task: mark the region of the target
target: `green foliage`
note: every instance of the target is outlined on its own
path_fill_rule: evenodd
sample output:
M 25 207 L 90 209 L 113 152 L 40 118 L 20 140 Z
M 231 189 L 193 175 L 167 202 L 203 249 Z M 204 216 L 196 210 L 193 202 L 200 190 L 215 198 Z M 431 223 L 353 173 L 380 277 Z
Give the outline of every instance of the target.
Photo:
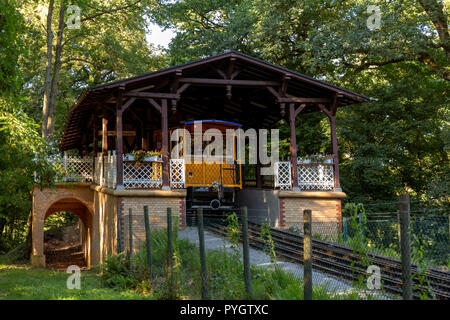
M 60 229 L 67 226 L 72 225 L 78 221 L 79 221 L 77 216 L 70 212 L 61 212 L 53 214 L 46 218 L 44 226 L 44 231 L 46 231 L 52 229 Z
M 352 237 L 347 240 L 348 243 L 352 248 L 355 254 L 358 254 L 361 258 L 360 262 L 364 271 L 371 264 L 365 233 L 367 230 L 367 219 L 364 206 L 360 202 L 359 204 L 351 203 L 347 203 L 344 209 L 344 213 L 350 213 L 350 227 L 353 232 Z M 366 278 L 364 274 L 358 274 L 358 285 L 363 288 Z M 352 268 L 356 268 L 356 262 L 353 260 L 351 264 Z
M 263 240 L 264 244 L 264 250 L 270 257 L 271 262 L 272 264 L 276 262 L 276 258 L 275 245 L 270 232 L 270 226 L 268 223 L 264 223 L 261 225 L 260 238 Z
M 243 265 L 240 258 L 235 254 L 231 254 L 223 250 L 216 250 L 212 251 L 209 251 L 207 255 L 207 259 L 208 281 L 209 291 L 213 299 L 244 299 L 246 296 L 245 285 L 243 273 Z
M 284 271 L 281 267 L 277 266 L 270 269 L 252 267 L 253 278 L 252 282 L 253 294 L 252 298 L 258 300 L 303 300 L 304 296 L 303 284 L 304 284 L 302 279 L 294 277 L 294 274 Z M 320 285 L 313 285 L 313 300 L 361 300 L 361 293 L 357 290 L 352 290 L 351 292 L 339 293 L 329 288 L 328 282 Z M 369 299 L 375 298 L 371 296 L 365 297 Z
M 2 96 L 6 93 L 12 93 L 17 89 L 20 84 L 20 78 L 17 69 L 17 63 L 19 55 L 23 53 L 23 43 L 20 34 L 24 26 L 23 16 L 16 10 L 17 1 L 2 1 L 0 4 L 0 29 L 1 33 L 0 38 L 0 95 Z
M 227 238 L 230 243 L 231 243 L 230 247 L 233 251 L 235 256 L 239 259 L 240 259 L 240 227 L 239 220 L 236 213 L 234 212 L 230 215 L 228 215 L 226 219 L 228 223 L 227 226 Z
M 424 260 L 424 256 L 423 251 L 424 251 L 423 242 L 419 238 L 419 237 L 413 234 L 411 237 L 412 243 L 411 249 L 412 249 L 411 255 L 417 263 L 417 268 L 416 272 L 412 275 L 412 279 L 416 278 L 418 280 L 418 284 L 413 285 L 413 291 L 419 290 L 419 296 L 421 300 L 428 300 L 429 296 L 436 298 L 432 290 L 431 284 L 427 278 L 427 268 Z
M 449 220 L 448 215 L 416 215 L 411 217 L 411 221 L 410 225 L 411 231 L 411 235 L 417 240 L 412 242 L 412 250 L 416 250 L 418 254 L 416 261 L 414 254 L 412 257 L 414 262 L 419 263 L 424 263 L 430 265 L 447 265 L 450 261 L 450 254 L 449 245 L 450 241 L 449 228 Z
M 159 1 L 159 10 L 152 16 L 161 26 L 174 28 L 177 32 L 168 52 L 172 64 L 189 61 L 229 50 L 237 50 L 320 79 L 334 83 L 376 99 L 369 103 L 339 108 L 337 122 L 341 185 L 352 203 L 376 199 L 391 200 L 406 189 L 416 193 L 444 196 L 450 185 L 449 175 L 448 138 L 449 117 L 448 104 L 448 46 L 436 30 L 435 19 L 446 15 L 450 9 L 447 2 L 429 1 L 431 9 L 428 13 L 419 1 L 413 0 L 391 2 L 377 1 L 371 3 L 353 0 L 337 1 L 254 0 L 214 1 L 187 0 L 183 1 Z M 328 120 L 321 112 L 297 116 L 297 137 L 299 156 L 316 153 L 331 153 Z M 367 26 L 369 4 L 378 5 L 381 11 L 381 29 L 372 31 Z M 289 130 L 285 121 L 280 121 L 280 159 L 288 159 Z
M 108 257 L 105 261 L 103 268 L 102 280 L 105 286 L 113 288 L 115 287 L 124 289 L 136 286 L 138 282 L 136 278 L 132 276 L 132 272 L 129 267 L 128 259 L 126 253 L 123 252 L 117 255 Z

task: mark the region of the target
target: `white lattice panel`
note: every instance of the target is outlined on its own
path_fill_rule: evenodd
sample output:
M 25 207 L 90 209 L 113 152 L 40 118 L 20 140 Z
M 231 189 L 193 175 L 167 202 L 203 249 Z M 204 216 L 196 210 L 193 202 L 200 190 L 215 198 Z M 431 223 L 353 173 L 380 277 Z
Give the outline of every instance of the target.
M 184 159 L 170 159 L 170 186 L 173 188 L 184 188 L 185 186 L 185 164 Z
M 156 188 L 160 188 L 162 184 L 162 163 L 158 162 L 144 162 L 138 163 L 134 161 L 123 161 L 123 169 L 124 187 L 127 189 L 137 189 Z
M 92 158 L 87 158 L 74 156 L 70 156 L 65 154 L 63 159 L 63 163 L 65 174 L 64 181 L 73 181 L 92 182 Z
M 275 180 L 274 178 L 276 188 L 280 188 L 280 190 L 287 190 L 291 189 L 291 181 L 292 183 L 291 176 L 291 163 L 289 162 L 276 162 L 274 167 L 275 171 Z
M 310 165 L 306 165 L 298 164 L 298 180 L 299 186 L 301 190 L 332 190 L 334 187 L 334 176 L 333 167 L 330 165 L 324 165 L 318 164 Z
M 101 153 L 99 153 L 95 159 L 95 168 L 94 179 L 94 183 L 101 185 L 101 183 L 103 176 L 103 158 L 101 155 Z
M 115 188 L 116 184 L 116 177 L 117 173 L 116 164 L 116 155 L 114 150 L 112 153 L 108 150 L 108 154 L 104 159 L 104 166 L 105 186 L 109 187 L 110 188 Z

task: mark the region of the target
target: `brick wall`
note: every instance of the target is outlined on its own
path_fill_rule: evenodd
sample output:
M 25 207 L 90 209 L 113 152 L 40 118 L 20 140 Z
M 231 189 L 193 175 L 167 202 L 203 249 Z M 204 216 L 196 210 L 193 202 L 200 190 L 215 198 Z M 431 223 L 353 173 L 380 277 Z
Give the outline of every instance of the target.
M 177 218 L 180 230 L 185 227 L 185 199 L 176 197 L 121 197 L 120 201 L 123 205 L 121 215 L 122 249 L 126 251 L 129 247 L 129 209 L 132 208 L 132 222 L 133 250 L 138 249 L 145 241 L 144 206 L 148 206 L 150 227 L 152 231 L 163 228 L 167 228 L 167 208 L 171 208 L 172 212 L 172 221 L 174 224 Z
M 282 229 L 287 229 L 293 226 L 297 226 L 301 231 L 303 228 L 303 212 L 306 208 L 312 210 L 312 216 L 313 220 L 312 227 L 313 234 L 332 235 L 336 235 L 340 232 L 342 223 L 341 216 L 341 199 L 301 198 L 288 197 L 286 198 L 280 197 L 280 224 Z

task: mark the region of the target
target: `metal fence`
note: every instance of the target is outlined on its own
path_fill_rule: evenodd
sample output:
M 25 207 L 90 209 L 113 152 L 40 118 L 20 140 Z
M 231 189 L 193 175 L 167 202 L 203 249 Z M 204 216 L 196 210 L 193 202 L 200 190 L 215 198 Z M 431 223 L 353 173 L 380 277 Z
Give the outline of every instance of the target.
M 410 215 L 409 202 L 399 202 L 398 218 L 369 219 L 358 214 L 335 221 L 325 222 L 318 219 L 311 210 L 304 210 L 297 223 L 280 229 L 280 222 L 263 209 L 248 209 L 244 207 L 228 212 L 221 217 L 219 213 L 211 214 L 207 210 L 199 209 L 196 216 L 184 230 L 180 230 L 173 241 L 187 241 L 197 247 L 184 262 L 180 262 L 180 252 L 167 246 L 170 257 L 176 257 L 178 268 L 198 266 L 196 278 L 202 295 L 197 298 L 209 299 L 401 299 L 450 299 L 450 274 L 447 269 L 449 262 L 449 226 L 448 215 L 436 215 L 418 216 Z

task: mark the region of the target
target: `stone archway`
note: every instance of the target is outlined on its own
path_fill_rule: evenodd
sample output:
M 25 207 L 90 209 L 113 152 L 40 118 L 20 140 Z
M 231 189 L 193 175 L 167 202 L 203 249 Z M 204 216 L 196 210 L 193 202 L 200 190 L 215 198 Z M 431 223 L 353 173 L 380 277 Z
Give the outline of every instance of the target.
M 56 189 L 46 189 L 42 190 L 38 188 L 34 188 L 33 193 L 33 213 L 32 236 L 32 246 L 31 265 L 37 267 L 45 267 L 44 242 L 44 222 L 47 217 L 56 212 L 65 211 L 71 212 L 79 217 L 83 224 L 83 230 L 82 235 L 84 242 L 84 253 L 87 266 L 90 267 L 90 263 L 92 235 L 92 229 L 94 212 L 93 205 L 93 193 L 90 189 L 88 184 L 77 184 L 72 186 L 62 185 L 57 186 Z
M 51 265 L 56 268 L 67 268 L 66 263 L 75 264 L 81 267 L 90 267 L 90 253 L 92 234 L 92 215 L 84 204 L 78 200 L 73 198 L 65 198 L 53 203 L 46 213 L 44 219 L 44 224 L 46 219 L 52 215 L 61 212 L 70 212 L 79 218 L 79 227 L 81 244 L 82 258 L 81 258 L 79 245 L 75 245 L 73 244 L 64 250 L 61 250 L 54 247 L 48 252 L 45 238 L 44 236 L 44 254 L 46 257 L 46 266 L 49 267 Z M 51 262 L 49 265 L 49 258 L 51 258 Z

